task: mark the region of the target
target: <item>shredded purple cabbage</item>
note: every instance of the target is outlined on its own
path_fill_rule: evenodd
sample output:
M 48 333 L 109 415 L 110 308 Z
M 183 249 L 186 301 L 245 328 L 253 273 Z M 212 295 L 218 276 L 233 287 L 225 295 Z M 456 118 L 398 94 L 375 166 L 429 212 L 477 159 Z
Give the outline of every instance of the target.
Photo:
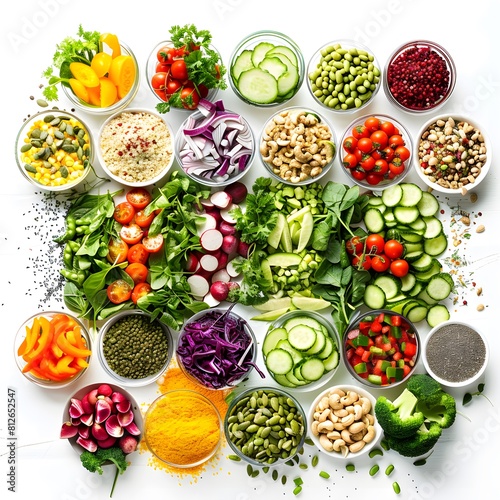
M 196 321 L 186 323 L 177 347 L 177 354 L 186 370 L 202 384 L 213 389 L 219 389 L 234 385 L 239 381 L 254 367 L 262 378 L 266 377 L 253 361 L 255 346 L 250 347 L 242 362 L 238 364 L 241 358 L 253 340 L 247 329 L 247 324 L 245 320 L 225 312 L 215 311 L 208 311 L 205 315 Z

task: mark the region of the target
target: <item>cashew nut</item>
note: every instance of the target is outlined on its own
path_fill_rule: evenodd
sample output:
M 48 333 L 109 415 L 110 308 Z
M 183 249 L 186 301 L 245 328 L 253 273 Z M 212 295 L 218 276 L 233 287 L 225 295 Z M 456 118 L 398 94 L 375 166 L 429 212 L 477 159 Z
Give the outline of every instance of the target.
M 327 451 L 333 451 L 334 449 L 334 444 L 325 434 L 321 434 L 319 438 L 320 443 L 323 448 Z
M 376 433 L 375 428 L 373 425 L 369 425 L 367 429 L 367 432 L 363 438 L 364 443 L 368 443 L 372 441 L 375 437 Z
M 334 423 L 329 420 L 325 420 L 327 421 L 320 422 L 317 427 L 318 432 L 323 433 L 325 433 L 329 431 L 333 431 L 334 429 Z
M 346 429 L 344 429 L 341 433 L 341 437 L 347 444 L 351 444 L 354 443 L 353 438 L 352 440 L 351 433 Z
M 361 440 L 354 443 L 349 446 L 349 451 L 353 453 L 354 453 L 358 452 L 362 450 L 366 443 L 366 442 Z

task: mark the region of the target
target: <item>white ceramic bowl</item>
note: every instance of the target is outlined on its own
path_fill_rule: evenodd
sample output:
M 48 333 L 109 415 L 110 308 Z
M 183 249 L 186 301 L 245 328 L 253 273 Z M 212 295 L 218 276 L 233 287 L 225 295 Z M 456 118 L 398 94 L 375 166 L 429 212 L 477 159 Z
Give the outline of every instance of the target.
M 151 110 L 138 108 L 131 108 L 117 112 L 109 117 L 101 126 L 97 142 L 97 156 L 100 164 L 106 174 L 119 183 L 131 187 L 150 186 L 162 180 L 169 171 L 174 161 L 174 136 L 171 128 L 163 116 Z
M 439 382 L 443 386 L 451 388 L 461 388 L 474 384 L 483 376 L 489 360 L 490 352 L 487 340 L 483 332 L 469 323 L 455 320 L 448 320 L 434 327 L 426 336 L 423 342 L 422 353 L 422 358 L 424 366 L 429 375 Z
M 350 461 L 366 454 L 378 443 L 382 435 L 382 430 L 376 419 L 374 410 L 376 399 L 370 392 L 358 386 L 342 384 L 324 390 L 315 398 L 308 412 L 308 434 L 320 451 L 330 457 L 344 461 Z M 333 426 L 333 421 L 319 426 L 319 415 L 326 409 L 331 408 L 328 402 L 328 397 L 336 393 L 340 394 L 339 403 L 344 407 L 353 404 L 362 408 L 356 409 L 352 419 L 345 421 L 345 429 L 338 429 L 339 431 L 346 430 L 352 443 L 347 443 L 347 449 L 343 444 L 346 440 L 335 443 L 337 438 L 326 438 L 327 429 Z M 368 428 L 365 424 L 359 425 L 362 415 L 371 415 L 367 417 L 373 421 Z M 357 433 L 352 431 L 362 432 L 359 437 L 351 437 Z M 359 430 L 350 426 L 354 424 L 363 430 Z M 353 451 L 360 447 L 360 442 L 365 442 L 358 451 Z M 354 398 L 357 402 L 352 403 Z M 351 393 L 356 397 L 351 397 Z M 326 447 L 322 443 L 326 443 Z
M 486 177 L 491 166 L 493 149 L 490 139 L 482 125 L 474 118 L 453 113 L 449 113 L 435 116 L 424 123 L 415 137 L 413 159 L 416 172 L 421 180 L 429 187 L 439 192 L 447 194 L 459 194 L 464 195 L 470 190 L 477 188 Z M 432 131 L 436 131 L 435 125 L 439 121 L 445 122 L 445 124 L 439 127 L 438 133 L 443 133 L 447 138 L 445 146 L 450 145 L 455 151 L 443 151 L 442 156 L 447 157 L 453 157 L 453 163 L 447 163 L 448 171 L 452 171 L 456 176 L 453 180 L 453 185 L 449 182 L 442 182 L 439 175 L 443 171 L 438 167 L 443 163 L 437 160 L 437 165 L 433 166 L 428 163 L 431 157 L 426 154 L 432 145 L 429 139 Z M 467 181 L 460 180 L 466 176 L 458 173 L 458 169 L 452 167 L 454 163 L 459 163 L 458 157 L 463 154 L 462 147 L 467 151 L 471 148 L 471 140 L 475 142 L 472 148 L 485 148 L 485 159 L 476 158 L 476 153 L 472 154 L 468 153 L 461 168 L 461 173 L 467 166 L 468 174 L 473 176 Z M 450 117 L 454 119 L 455 125 L 452 129 L 457 130 L 457 124 L 466 123 L 474 128 L 470 131 L 464 134 L 469 140 L 467 145 L 461 144 L 458 138 L 463 136 L 455 133 L 448 135 L 446 124 Z M 475 139 L 473 137 L 477 130 L 481 135 Z M 468 163 L 471 158 L 475 159 L 472 165 Z M 477 149 L 477 157 L 483 150 Z M 478 168 L 477 172 L 471 171 L 474 167 Z M 459 128 L 457 133 L 461 134 Z

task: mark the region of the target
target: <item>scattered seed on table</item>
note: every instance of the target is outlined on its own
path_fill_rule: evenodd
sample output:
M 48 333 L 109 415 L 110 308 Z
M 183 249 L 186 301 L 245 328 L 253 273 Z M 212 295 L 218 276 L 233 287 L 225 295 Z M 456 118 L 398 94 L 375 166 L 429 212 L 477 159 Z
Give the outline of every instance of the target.
M 311 463 L 312 467 L 316 467 L 318 465 L 319 459 L 318 455 L 314 455 L 312 458 Z
M 307 470 L 308 469 L 308 465 L 304 463 L 301 463 L 299 466 L 299 468 L 304 469 L 302 470 Z
M 275 468 L 272 472 L 272 478 L 275 482 L 278 478 L 278 472 Z
M 285 475 L 283 475 L 281 479 L 282 484 L 285 485 L 287 481 L 287 476 Z

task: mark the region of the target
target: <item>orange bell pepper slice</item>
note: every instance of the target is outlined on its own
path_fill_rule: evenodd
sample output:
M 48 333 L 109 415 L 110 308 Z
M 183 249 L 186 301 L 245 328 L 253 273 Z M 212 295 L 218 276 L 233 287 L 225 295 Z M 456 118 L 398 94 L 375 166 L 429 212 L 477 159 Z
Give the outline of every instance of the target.
M 74 357 L 80 357 L 85 358 L 91 355 L 91 351 L 88 349 L 82 349 L 74 345 L 70 342 L 65 334 L 62 334 L 57 337 L 57 344 L 63 352 Z
M 72 376 L 77 374 L 80 370 L 74 366 L 70 366 L 72 362 L 73 362 L 75 358 L 69 355 L 66 355 L 57 361 L 56 368 L 58 374 L 63 375 L 67 375 Z

